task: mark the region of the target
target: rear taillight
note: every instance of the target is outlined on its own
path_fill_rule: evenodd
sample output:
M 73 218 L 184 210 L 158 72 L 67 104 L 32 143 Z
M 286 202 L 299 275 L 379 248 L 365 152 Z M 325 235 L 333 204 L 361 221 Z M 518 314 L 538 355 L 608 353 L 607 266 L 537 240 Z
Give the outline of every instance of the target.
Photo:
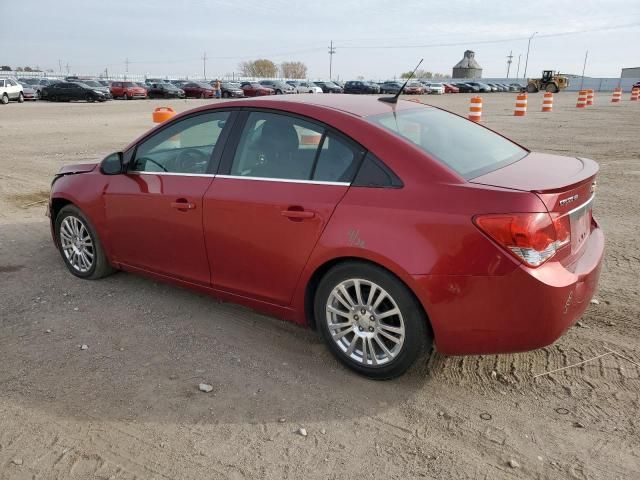
M 539 266 L 549 259 L 562 247 L 570 242 L 571 231 L 569 216 L 553 216 L 548 213 L 520 213 L 517 214 L 481 215 L 474 218 L 474 223 L 491 238 L 522 262 L 531 267 Z

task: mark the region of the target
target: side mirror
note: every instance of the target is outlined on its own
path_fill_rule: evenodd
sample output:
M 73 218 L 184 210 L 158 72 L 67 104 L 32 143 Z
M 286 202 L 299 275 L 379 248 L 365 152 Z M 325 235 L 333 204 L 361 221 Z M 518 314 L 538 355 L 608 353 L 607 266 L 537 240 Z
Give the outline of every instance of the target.
M 116 152 L 105 157 L 102 161 L 100 165 L 100 170 L 102 174 L 109 175 L 114 175 L 121 174 L 123 170 L 123 152 Z

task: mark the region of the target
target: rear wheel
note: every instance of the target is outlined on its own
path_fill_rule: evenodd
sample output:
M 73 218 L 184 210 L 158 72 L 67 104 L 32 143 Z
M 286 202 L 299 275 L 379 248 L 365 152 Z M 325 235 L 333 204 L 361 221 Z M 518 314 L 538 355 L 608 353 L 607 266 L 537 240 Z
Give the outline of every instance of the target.
M 9 103 L 9 98 L 7 94 L 5 92 L 0 99 L 0 102 L 5 105 Z
M 222 91 L 222 97 L 225 98 L 229 98 L 229 92 L 224 91 L 223 93 Z
M 85 98 L 85 99 L 88 103 L 92 103 L 96 100 L 95 99 L 91 94 L 87 94 Z
M 412 366 L 420 356 L 431 349 L 432 340 L 426 317 L 421 307 L 409 289 L 391 273 L 377 266 L 356 262 L 346 262 L 333 267 L 322 279 L 315 294 L 314 309 L 316 323 L 332 353 L 348 367 L 372 379 L 389 379 L 399 376 Z
M 547 85 L 545 89 L 547 93 L 548 92 L 553 93 L 557 93 L 559 90 L 556 84 L 551 83 Z
M 125 92 L 123 96 L 123 100 L 129 100 L 130 98 L 126 92 Z
M 18 102 L 21 103 L 25 102 L 24 101 L 24 97 L 22 92 L 21 91 L 18 98 Z
M 99 239 L 92 225 L 79 209 L 73 205 L 67 205 L 60 210 L 55 220 L 55 231 L 60 253 L 69 271 L 76 276 L 86 279 L 99 279 L 112 273 L 116 270 L 109 264 Z

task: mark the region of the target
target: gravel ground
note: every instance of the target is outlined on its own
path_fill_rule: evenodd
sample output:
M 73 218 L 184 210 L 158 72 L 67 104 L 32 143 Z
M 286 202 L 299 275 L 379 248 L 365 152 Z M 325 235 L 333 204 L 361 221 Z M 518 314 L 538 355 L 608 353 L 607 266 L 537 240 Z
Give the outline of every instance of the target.
M 592 157 L 601 165 L 595 213 L 607 235 L 607 252 L 597 299 L 579 323 L 553 346 L 527 353 L 497 356 L 444 357 L 436 353 L 403 378 L 389 382 L 370 382 L 344 369 L 331 357 L 316 333 L 193 293 L 122 272 L 98 282 L 81 281 L 68 273 L 51 243 L 43 204 L 52 175 L 62 164 L 98 160 L 151 127 L 151 110 L 166 104 L 181 112 L 206 101 L 115 101 L 104 104 L 11 104 L 0 108 L 0 405 L 0 479 L 292 479 L 307 478 L 564 479 L 632 479 L 640 473 L 640 280 L 640 203 L 639 104 L 611 105 L 608 95 L 598 95 L 594 107 L 577 111 L 573 92 L 556 95 L 553 113 L 541 113 L 542 94 L 529 96 L 530 113 L 524 118 L 512 117 L 516 94 L 484 94 L 483 122 L 530 148 L 551 153 Z M 425 96 L 424 101 L 461 113 L 468 111 L 469 95 Z M 538 374 L 600 356 L 593 361 L 534 379 Z M 198 390 L 200 382 L 214 387 L 208 394 Z

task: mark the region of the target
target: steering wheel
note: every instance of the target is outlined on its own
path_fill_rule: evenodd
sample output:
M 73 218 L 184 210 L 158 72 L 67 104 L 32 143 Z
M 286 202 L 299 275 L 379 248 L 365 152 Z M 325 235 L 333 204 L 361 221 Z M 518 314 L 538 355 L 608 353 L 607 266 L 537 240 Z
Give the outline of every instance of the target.
M 156 165 L 161 168 L 163 172 L 168 172 L 168 170 L 163 165 L 151 158 L 147 157 L 141 157 L 141 158 L 135 160 L 136 167 L 138 164 L 143 165 L 144 165 L 148 162 L 152 163 Z
M 176 157 L 174 161 L 175 171 L 185 173 L 204 173 L 209 157 L 208 155 L 195 148 L 189 148 L 181 151 Z

